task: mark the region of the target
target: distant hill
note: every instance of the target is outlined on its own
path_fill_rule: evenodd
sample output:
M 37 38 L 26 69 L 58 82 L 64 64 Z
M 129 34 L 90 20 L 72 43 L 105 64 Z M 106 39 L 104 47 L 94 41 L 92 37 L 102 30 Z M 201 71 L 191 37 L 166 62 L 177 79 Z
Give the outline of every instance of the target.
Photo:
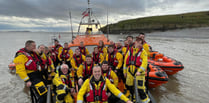
M 159 31 L 163 31 L 177 29 L 189 28 L 202 27 L 208 27 L 209 25 L 209 11 L 204 11 L 206 12 L 199 12 L 180 14 L 174 15 L 156 16 L 140 18 L 127 20 L 121 21 L 117 23 L 113 24 L 109 24 L 109 32 L 113 34 L 124 33 L 131 33 L 146 32 Z M 105 26 L 100 29 L 105 33 L 107 33 L 107 26 Z

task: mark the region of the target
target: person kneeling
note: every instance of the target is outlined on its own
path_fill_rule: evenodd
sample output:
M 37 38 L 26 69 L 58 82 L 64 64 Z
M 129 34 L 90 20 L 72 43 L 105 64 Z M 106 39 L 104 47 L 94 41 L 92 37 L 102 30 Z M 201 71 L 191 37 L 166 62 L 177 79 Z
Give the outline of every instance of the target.
M 56 99 L 56 103 L 73 103 L 74 99 L 73 101 L 72 94 L 75 93 L 75 89 L 74 89 L 75 87 L 74 80 L 72 80 L 73 77 L 71 73 L 67 64 L 62 64 L 61 66 L 61 70 L 59 70 L 59 71 L 55 76 L 53 80 L 53 83 L 56 87 L 56 91 L 57 95 Z

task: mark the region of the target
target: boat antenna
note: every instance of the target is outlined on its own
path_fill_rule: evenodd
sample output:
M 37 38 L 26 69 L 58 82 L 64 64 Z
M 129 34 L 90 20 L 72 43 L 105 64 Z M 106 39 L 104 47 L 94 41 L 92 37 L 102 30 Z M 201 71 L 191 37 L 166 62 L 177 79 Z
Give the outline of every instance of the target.
M 109 43 L 109 31 L 108 18 L 108 6 L 107 8 L 107 40 Z
M 69 11 L 69 14 L 71 27 L 72 38 L 72 42 L 74 38 L 73 31 L 72 22 L 71 11 Z

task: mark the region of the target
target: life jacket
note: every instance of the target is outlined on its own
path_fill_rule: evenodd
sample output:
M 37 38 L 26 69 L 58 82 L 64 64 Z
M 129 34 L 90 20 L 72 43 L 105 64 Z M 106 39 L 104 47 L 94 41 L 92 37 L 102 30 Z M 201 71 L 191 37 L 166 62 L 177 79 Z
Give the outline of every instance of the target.
M 117 53 L 118 52 L 122 54 L 123 54 L 123 50 L 122 52 L 123 47 L 121 46 L 122 47 L 117 47 L 116 51 L 117 49 Z
M 95 64 L 98 64 L 100 62 L 100 58 L 98 57 L 100 57 L 100 53 L 95 54 L 95 52 L 93 52 L 93 62 L 94 60 Z
M 133 43 L 127 46 L 127 51 L 131 49 L 134 45 L 136 43 Z
M 109 79 L 111 82 L 111 83 L 115 83 L 114 82 L 113 78 L 111 78 L 111 70 L 113 69 L 109 68 L 108 69 L 106 72 L 106 75 L 104 77 Z
M 113 53 L 108 53 L 108 61 L 109 65 L 117 67 L 116 66 L 118 65 L 118 61 L 116 57 L 117 52 L 114 50 Z
M 59 53 L 59 51 L 58 51 L 60 47 L 62 47 L 59 43 L 58 45 L 54 47 L 54 51 L 56 55 L 57 57 Z
M 49 51 L 47 55 L 48 56 L 52 59 L 53 62 L 57 61 L 56 60 L 56 55 L 53 51 Z
M 84 47 L 80 47 L 79 45 L 80 52 L 84 55 L 86 56 L 86 48 Z
M 73 57 L 75 61 L 75 63 L 77 67 L 81 64 L 82 64 L 83 60 L 82 58 L 82 54 L 79 55 L 79 60 L 76 55 L 75 53 L 73 56 Z
M 71 79 L 70 74 L 65 77 L 67 78 L 61 78 L 62 82 L 63 83 L 67 85 L 69 85 L 67 86 L 71 88 L 72 86 L 72 80 L 71 82 L 70 77 Z
M 60 57 L 62 60 L 66 60 L 70 58 L 69 52 L 70 48 L 63 48 L 61 55 L 60 53 Z M 67 51 L 67 52 L 64 51 L 68 50 Z
M 38 55 L 34 52 L 28 53 L 25 48 L 20 49 L 18 52 L 17 50 L 16 57 L 18 53 L 21 53 L 25 55 L 28 59 L 26 63 L 24 64 L 26 69 L 29 70 L 35 70 L 33 71 L 41 70 L 40 66 L 41 66 L 42 61 L 40 57 L 38 57 Z
M 47 68 L 51 66 L 50 65 L 52 64 L 52 61 L 48 58 L 50 57 L 46 57 L 46 62 Z M 46 56 L 47 56 L 47 55 L 46 54 Z
M 140 56 L 142 51 L 142 48 L 139 49 L 135 55 L 133 55 L 133 49 L 132 47 L 130 51 L 129 49 L 129 54 L 126 60 L 126 64 L 127 66 L 131 65 L 135 65 L 136 67 L 140 67 L 142 63 L 142 60 Z
M 88 71 L 88 66 L 86 62 L 84 62 L 83 75 L 82 73 L 83 77 L 87 78 L 91 76 L 92 75 L 93 61 L 92 62 L 90 66 L 90 69 Z
M 105 47 L 102 47 L 98 46 L 99 53 L 103 53 L 103 48 Z
M 105 92 L 106 84 L 105 80 L 102 80 L 100 86 L 98 90 L 95 89 L 95 84 L 94 84 L 92 79 L 90 79 L 90 84 L 89 82 L 90 90 L 87 94 L 86 97 L 86 101 L 89 102 L 93 102 L 97 101 L 104 102 L 108 101 L 108 97 L 106 91 Z

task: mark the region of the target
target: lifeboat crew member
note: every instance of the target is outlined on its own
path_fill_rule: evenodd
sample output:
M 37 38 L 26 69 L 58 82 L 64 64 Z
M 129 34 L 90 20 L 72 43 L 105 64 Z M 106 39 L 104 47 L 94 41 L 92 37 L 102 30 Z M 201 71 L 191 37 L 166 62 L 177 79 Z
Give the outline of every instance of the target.
M 94 47 L 94 50 L 92 54 L 93 58 L 94 65 L 95 64 L 101 64 L 104 60 L 103 54 L 101 53 L 99 53 L 98 47 Z
M 116 49 L 116 45 L 111 39 L 110 41 L 110 45 L 113 45 L 114 47 L 114 51 Z
M 138 37 L 142 39 L 143 41 L 143 49 L 147 52 L 148 58 L 150 55 L 150 51 L 148 43 L 145 41 L 145 34 L 144 33 L 140 33 Z
M 52 82 L 52 78 L 54 78 L 55 74 L 55 68 L 53 63 L 53 59 L 52 61 L 50 54 L 49 56 L 50 52 L 49 54 L 49 48 L 45 46 L 45 48 L 44 52 L 46 56 L 47 57 L 42 59 L 46 59 L 46 63 L 48 72 L 48 80 L 47 80 L 50 85 Z
M 56 61 L 54 63 L 55 69 L 57 67 L 60 62 L 58 58 L 59 51 L 60 52 L 63 48 L 59 43 L 59 42 L 56 38 L 54 41 L 55 47 L 53 48 L 56 55 Z
M 70 69 L 72 67 L 70 62 L 73 56 L 73 53 L 72 48 L 71 50 L 69 46 L 68 48 L 68 43 L 66 43 L 68 42 L 64 43 L 64 48 L 59 52 L 58 57 L 59 61 L 61 61 L 63 63 L 67 64 Z
M 56 103 L 73 103 L 74 101 L 73 96 L 71 95 L 75 94 L 75 85 L 73 75 L 68 67 L 68 65 L 66 64 L 62 64 L 60 69 L 59 70 L 59 71 L 55 76 L 53 80 L 53 83 L 56 87 L 56 92 L 57 94 L 56 99 Z
M 48 51 L 46 55 L 50 56 L 51 60 L 52 58 L 53 64 L 56 60 L 56 56 L 55 51 L 54 51 L 52 46 L 49 46 L 48 49 Z
M 34 94 L 30 96 L 33 97 L 35 97 L 33 96 L 40 98 L 35 102 L 40 103 L 46 103 L 46 99 L 47 89 L 43 77 L 42 73 L 40 72 L 41 70 L 41 65 L 42 61 L 38 55 L 36 53 L 36 43 L 34 41 L 30 40 L 27 40 L 25 44 L 25 48 L 23 48 L 18 51 L 17 52 L 15 56 L 14 62 L 16 66 L 16 72 L 20 77 L 22 79 L 25 81 L 26 87 L 30 87 L 31 94 Z
M 109 65 L 112 69 L 115 73 L 116 71 L 117 76 L 120 77 L 121 77 L 121 75 L 123 72 L 123 71 L 121 67 L 122 67 L 123 58 L 122 54 L 118 52 L 115 50 L 114 51 L 114 46 L 113 45 L 109 45 L 108 48 L 108 54 L 106 56 L 106 61 L 108 61 Z M 118 78 L 120 79 L 122 78 Z
M 71 64 L 74 69 L 78 70 L 78 68 L 80 65 L 81 64 L 86 61 L 85 58 L 85 56 L 84 55 L 80 53 L 80 49 L 78 48 L 75 49 L 75 54 L 74 54 L 72 59 L 71 60 Z
M 124 56 L 125 56 L 127 49 L 126 47 L 122 46 L 121 42 L 117 42 L 119 43 L 116 43 L 117 51 L 123 55 Z
M 148 59 L 146 51 L 143 48 L 142 43 L 143 45 L 143 40 L 137 37 L 136 39 L 134 48 L 130 48 L 132 49 L 127 52 L 127 53 L 124 60 L 124 76 L 126 79 L 127 90 L 128 89 L 129 89 L 132 95 L 132 100 L 133 98 L 133 94 L 134 78 L 136 75 L 136 81 L 138 85 L 137 87 L 138 89 L 139 95 L 143 103 L 149 103 L 150 100 L 146 92 L 145 79 L 145 73 L 147 66 L 148 62 L 147 58 Z
M 86 62 L 85 62 L 81 65 L 79 67 L 77 71 L 77 75 L 79 79 L 78 78 L 78 82 L 79 88 L 80 88 L 83 83 L 83 81 L 84 81 L 89 78 L 92 74 L 92 69 L 95 65 L 92 60 L 92 57 L 89 55 L 87 55 L 86 58 Z
M 80 44 L 79 48 L 81 53 L 85 56 L 88 55 L 89 55 L 89 51 L 88 50 L 85 46 L 83 41 L 81 41 Z
M 103 41 L 101 40 L 100 39 L 98 47 L 99 51 L 99 53 L 102 53 L 104 58 L 104 60 L 105 60 L 107 53 L 107 48 L 105 46 Z
M 106 80 L 102 75 L 102 71 L 100 66 L 94 66 L 93 69 L 93 75 L 85 81 L 78 93 L 77 98 L 77 103 L 83 103 L 84 99 L 84 94 L 85 96 L 85 102 L 90 103 L 108 103 L 108 98 L 107 91 L 108 89 L 116 96 L 127 103 L 133 103 L 121 92 L 111 83 L 109 79 L 106 78 Z
M 127 50 L 129 50 L 134 46 L 133 37 L 134 36 L 130 36 L 130 35 L 126 37 L 126 39 L 128 43 Z

